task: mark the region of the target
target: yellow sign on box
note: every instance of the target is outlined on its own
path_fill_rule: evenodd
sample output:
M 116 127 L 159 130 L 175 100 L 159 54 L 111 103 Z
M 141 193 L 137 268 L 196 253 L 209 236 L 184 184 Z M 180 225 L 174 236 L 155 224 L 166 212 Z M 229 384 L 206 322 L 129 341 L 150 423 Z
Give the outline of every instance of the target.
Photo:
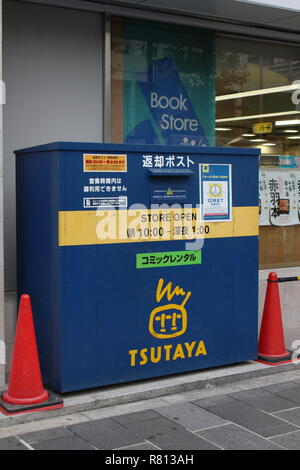
M 127 155 L 111 154 L 83 154 L 83 168 L 84 172 L 127 172 Z
M 273 129 L 273 123 L 271 122 L 266 122 L 264 123 L 257 123 L 253 125 L 253 133 L 256 135 L 272 133 Z
M 258 215 L 259 207 L 233 207 L 233 220 L 225 223 L 212 222 L 204 223 L 200 221 L 200 213 L 196 208 L 182 209 L 154 209 L 107 211 L 103 210 L 83 211 L 59 211 L 59 246 L 65 246 L 109 244 L 120 243 L 180 240 L 253 236 L 258 236 Z

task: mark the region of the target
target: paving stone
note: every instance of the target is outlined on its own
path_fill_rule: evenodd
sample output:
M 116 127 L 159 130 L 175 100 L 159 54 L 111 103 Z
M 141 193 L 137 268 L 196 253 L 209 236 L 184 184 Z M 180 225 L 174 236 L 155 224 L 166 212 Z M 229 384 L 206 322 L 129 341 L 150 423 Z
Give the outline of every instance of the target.
M 276 437 L 271 439 L 271 441 L 279 445 L 280 445 L 289 450 L 300 450 L 300 429 L 299 431 L 287 434 L 282 436 Z
M 127 428 L 136 433 L 142 438 L 148 441 L 163 450 L 218 450 L 218 447 L 208 442 L 189 431 L 165 418 L 161 417 L 162 418 L 150 419 L 150 420 L 137 423 L 132 423 L 127 425 Z
M 293 409 L 279 412 L 274 413 L 274 417 L 275 416 L 289 422 L 297 426 L 300 426 L 300 407 L 298 407 Z
M 207 400 L 198 400 L 193 403 L 202 408 L 207 409 L 211 412 L 225 419 L 240 425 L 264 437 L 271 437 L 297 430 L 294 425 L 286 423 L 278 418 L 263 411 L 258 410 L 251 406 L 227 396 L 222 403 L 215 399 L 215 405 L 212 397 L 207 404 Z
M 99 408 L 83 412 L 81 413 L 90 420 L 98 420 L 106 418 L 111 418 L 117 416 L 149 410 L 153 409 L 158 407 L 167 405 L 168 403 L 165 399 L 159 398 L 154 399 L 146 400 L 136 402 L 123 404 L 110 407 Z
M 28 450 L 26 447 L 13 436 L 9 437 L 0 439 L 0 450 Z
M 89 443 L 101 450 L 108 450 L 136 444 L 140 444 L 143 440 L 133 432 L 132 432 L 112 419 L 102 419 L 104 420 L 93 421 L 77 424 L 69 427 L 70 431 L 71 431 Z
M 294 403 L 294 406 L 300 405 L 300 385 L 295 384 L 295 386 L 291 386 L 291 388 L 290 388 L 276 392 L 277 394 L 278 395 L 291 401 Z
M 295 407 L 295 404 L 291 401 L 284 398 L 280 396 L 261 389 L 255 389 L 251 390 L 233 393 L 229 395 L 230 397 L 248 404 L 258 409 L 269 412 L 275 412 Z
M 83 422 L 84 421 L 89 421 L 86 417 L 80 414 L 63 415 L 59 417 L 53 417 L 51 412 L 47 415 L 52 417 L 45 419 L 44 418 L 37 421 L 27 421 L 21 424 L 13 424 L 9 425 L 4 428 L 0 428 L 0 438 L 15 435 L 19 436 L 25 434 L 34 432 L 38 432 L 49 429 L 53 429 Z
M 136 450 L 155 450 L 155 451 L 159 450 L 156 446 L 152 445 L 150 443 L 144 442 L 146 443 L 143 443 L 131 446 L 119 448 L 114 450 L 123 450 L 127 451 Z
M 207 428 L 224 424 L 226 421 L 219 417 L 207 411 L 202 409 L 195 405 L 191 403 L 179 403 L 181 404 L 176 404 L 158 408 L 154 410 L 161 415 L 167 418 L 192 431 L 195 431 Z
M 202 401 L 201 402 L 201 408 L 206 409 L 208 409 L 214 406 L 221 405 L 234 402 L 234 399 L 230 397 L 227 395 L 216 395 L 218 396 L 213 396 L 197 400 L 194 400 L 191 402 L 198 406 L 198 402 Z
M 300 380 L 298 379 L 293 379 L 293 382 L 299 385 L 300 384 Z
M 126 425 L 132 423 L 139 422 L 159 417 L 159 414 L 151 410 L 147 410 L 145 411 L 137 412 L 118 416 L 110 418 L 122 425 Z
M 75 435 L 70 436 L 62 437 L 54 439 L 46 440 L 33 444 L 32 443 L 32 447 L 36 450 L 96 450 L 86 442 Z
M 169 404 L 175 404 L 176 402 L 185 401 L 191 402 L 191 401 L 203 398 L 209 398 L 214 396 L 223 395 L 243 390 L 240 386 L 221 386 L 219 387 L 215 387 L 189 391 L 179 395 L 172 395 L 165 397 L 165 401 Z M 164 406 L 163 404 L 159 406 Z M 155 407 L 151 409 L 155 409 Z
M 60 428 L 48 429 L 36 432 L 21 434 L 18 436 L 20 437 L 29 444 L 36 443 L 41 441 L 53 439 L 61 437 L 70 436 L 72 435 L 71 431 L 64 427 L 58 427 Z
M 226 425 L 217 427 L 210 429 L 196 432 L 196 434 L 207 439 L 216 444 L 225 450 L 283 450 L 277 445 L 270 442 L 270 441 L 234 424 L 231 423 Z
M 277 394 L 279 392 L 292 389 L 298 386 L 297 385 L 295 382 L 296 381 L 288 381 L 290 382 L 279 383 L 266 386 L 264 386 L 260 389 L 263 390 L 268 391 L 268 392 Z

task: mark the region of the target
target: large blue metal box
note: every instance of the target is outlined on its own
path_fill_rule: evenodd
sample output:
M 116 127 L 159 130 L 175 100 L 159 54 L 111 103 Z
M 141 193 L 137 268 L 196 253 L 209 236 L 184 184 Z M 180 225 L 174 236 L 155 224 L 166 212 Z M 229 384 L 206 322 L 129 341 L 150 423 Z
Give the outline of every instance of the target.
M 207 368 L 254 359 L 257 352 L 258 295 L 258 151 L 246 149 L 151 146 L 137 146 L 63 142 L 16 151 L 17 181 L 18 292 L 31 294 L 44 384 L 59 392 L 66 392 Z

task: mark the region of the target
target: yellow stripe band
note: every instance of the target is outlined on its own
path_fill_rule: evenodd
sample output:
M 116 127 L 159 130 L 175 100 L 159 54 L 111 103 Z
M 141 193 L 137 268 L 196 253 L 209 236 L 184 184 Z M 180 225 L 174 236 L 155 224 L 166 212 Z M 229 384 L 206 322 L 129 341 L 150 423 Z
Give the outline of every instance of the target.
M 59 222 L 59 246 L 94 245 L 121 243 L 160 241 L 185 240 L 208 238 L 214 239 L 219 238 L 240 237 L 257 236 L 259 232 L 259 207 L 234 207 L 232 221 L 228 222 L 201 222 L 199 209 L 194 208 L 125 210 L 113 211 L 98 210 L 88 211 L 62 211 L 58 212 Z

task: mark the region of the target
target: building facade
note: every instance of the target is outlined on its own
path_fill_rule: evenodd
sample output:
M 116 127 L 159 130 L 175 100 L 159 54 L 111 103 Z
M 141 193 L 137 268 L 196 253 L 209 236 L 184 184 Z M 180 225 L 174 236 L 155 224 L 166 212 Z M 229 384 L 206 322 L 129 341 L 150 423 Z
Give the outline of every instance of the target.
M 17 309 L 16 290 L 16 253 L 15 172 L 14 150 L 55 141 L 100 142 L 259 147 L 262 153 L 261 168 L 263 175 L 269 172 L 300 175 L 300 112 L 298 96 L 300 77 L 300 8 L 297 0 L 202 0 L 129 0 L 125 1 L 71 0 L 2 0 L 2 60 L 0 69 L 2 82 L 1 139 L 1 162 L 0 187 L 1 191 L 0 226 L 0 339 L 6 346 L 6 361 L 0 361 L 0 382 L 4 383 L 11 354 Z M 287 274 L 300 274 L 300 222 L 298 208 L 294 220 L 285 198 L 275 214 L 279 220 L 262 222 L 260 233 L 261 301 L 263 301 L 266 272 L 275 268 Z M 288 323 L 291 331 L 298 327 L 296 314 L 300 305 L 300 291 L 294 286 L 291 304 L 289 290 L 283 294 L 289 311 Z

